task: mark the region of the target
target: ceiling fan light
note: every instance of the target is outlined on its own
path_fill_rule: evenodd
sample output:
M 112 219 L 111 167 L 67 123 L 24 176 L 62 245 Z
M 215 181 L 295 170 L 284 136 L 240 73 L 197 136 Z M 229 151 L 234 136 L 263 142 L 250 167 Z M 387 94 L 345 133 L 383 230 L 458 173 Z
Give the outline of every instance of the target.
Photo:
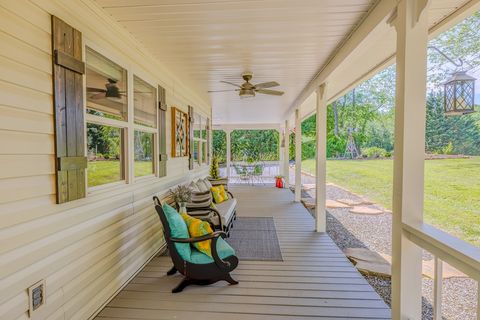
M 242 99 L 243 98 L 255 97 L 255 91 L 252 89 L 240 89 L 239 95 Z

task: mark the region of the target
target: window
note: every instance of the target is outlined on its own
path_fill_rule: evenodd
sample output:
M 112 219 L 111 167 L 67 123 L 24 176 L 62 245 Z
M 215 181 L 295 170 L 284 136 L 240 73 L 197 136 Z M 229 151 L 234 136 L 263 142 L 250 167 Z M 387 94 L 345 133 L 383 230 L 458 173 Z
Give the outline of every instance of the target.
M 124 180 L 123 159 L 122 153 L 123 137 L 123 129 L 113 127 L 99 124 L 87 123 L 87 128 L 88 174 L 88 186 L 91 187 Z
M 135 130 L 134 139 L 134 172 L 136 177 L 144 176 L 154 174 L 154 163 L 153 159 L 154 149 L 154 142 L 153 134 Z
M 134 140 L 134 176 L 137 177 L 146 176 L 155 174 L 155 168 L 154 145 L 157 123 L 157 105 L 156 88 L 136 76 L 134 76 L 134 121 L 135 125 Z
M 87 183 L 89 187 L 93 187 L 124 180 L 126 179 L 125 175 L 124 146 L 125 133 L 128 126 L 127 87 L 127 71 L 113 62 L 87 47 L 86 52 L 86 77 L 87 113 L 86 117 L 87 125 L 87 156 L 88 162 Z
M 86 50 L 86 83 L 87 113 L 113 119 L 127 121 L 127 71 L 123 68 L 87 47 Z
M 136 124 L 142 125 L 154 128 L 156 127 L 156 89 L 152 86 L 135 76 L 134 79 L 134 119 Z
M 197 113 L 194 113 L 194 120 L 193 131 L 194 129 L 193 138 L 193 160 L 195 165 L 200 165 L 208 163 L 208 136 L 207 132 L 208 128 L 208 122 L 206 117 L 204 117 Z

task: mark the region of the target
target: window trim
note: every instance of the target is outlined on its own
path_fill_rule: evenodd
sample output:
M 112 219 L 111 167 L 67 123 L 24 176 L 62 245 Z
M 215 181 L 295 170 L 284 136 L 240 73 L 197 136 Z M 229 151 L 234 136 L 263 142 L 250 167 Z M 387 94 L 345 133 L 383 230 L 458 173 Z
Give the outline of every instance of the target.
M 194 168 L 198 168 L 210 165 L 209 164 L 208 157 L 208 117 L 203 115 L 204 114 L 194 111 L 194 118 L 198 117 L 200 121 L 200 136 L 198 137 L 193 136 L 192 143 L 199 142 L 198 153 L 198 157 L 197 162 L 194 157 L 193 162 Z M 203 146 L 204 144 L 207 153 L 205 156 L 205 162 L 202 161 L 203 153 Z M 204 139 L 202 136 L 202 130 L 207 131 L 207 135 Z M 194 127 L 197 123 L 195 120 Z
M 88 172 L 85 176 L 87 188 L 86 193 L 90 195 L 109 190 L 126 185 L 133 184 L 158 177 L 159 173 L 159 161 L 158 157 L 159 149 L 158 144 L 159 138 L 158 107 L 157 109 L 158 93 L 158 84 L 154 81 L 150 81 L 150 78 L 142 76 L 140 72 L 129 64 L 117 59 L 95 44 L 87 41 L 83 45 L 84 58 L 86 64 L 86 58 L 87 48 L 97 53 L 126 70 L 127 100 L 127 113 L 126 120 L 113 119 L 99 116 L 87 113 L 87 107 L 88 103 L 85 89 L 84 96 L 84 125 L 86 129 L 88 123 L 113 127 L 122 129 L 124 145 L 121 151 L 123 158 L 121 170 L 123 171 L 123 178 L 122 180 L 95 186 L 88 186 Z M 155 95 L 154 99 L 155 117 L 155 127 L 150 127 L 135 123 L 134 88 L 134 81 L 135 77 L 146 83 L 154 88 Z M 153 165 L 153 170 L 152 174 L 143 176 L 135 177 L 134 142 L 134 138 L 135 130 L 152 134 L 153 138 L 153 153 L 152 157 Z M 88 139 L 87 134 L 87 130 L 85 130 L 85 149 L 88 153 L 87 143 Z M 84 89 L 87 85 L 87 80 L 85 75 L 84 80 Z

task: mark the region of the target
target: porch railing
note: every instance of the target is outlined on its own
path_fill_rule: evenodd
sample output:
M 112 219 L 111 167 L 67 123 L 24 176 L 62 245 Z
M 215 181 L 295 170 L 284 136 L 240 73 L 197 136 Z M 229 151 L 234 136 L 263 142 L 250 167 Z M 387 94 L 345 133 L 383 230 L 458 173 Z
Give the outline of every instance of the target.
M 433 300 L 433 306 L 434 320 L 442 320 L 443 263 L 447 263 L 477 281 L 477 319 L 480 320 L 480 252 L 478 248 L 432 226 L 424 223 L 417 226 L 413 226 L 409 224 L 403 223 L 402 230 L 407 238 L 421 248 L 430 252 L 434 257 L 434 277 Z

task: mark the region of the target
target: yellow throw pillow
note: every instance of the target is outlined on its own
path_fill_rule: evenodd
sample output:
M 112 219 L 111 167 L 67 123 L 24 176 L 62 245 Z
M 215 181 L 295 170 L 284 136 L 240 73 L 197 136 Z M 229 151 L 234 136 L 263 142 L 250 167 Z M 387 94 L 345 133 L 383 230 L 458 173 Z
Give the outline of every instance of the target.
M 223 185 L 218 185 L 220 186 L 215 186 L 211 188 L 211 191 L 213 196 L 214 202 L 218 204 L 219 203 L 223 202 L 229 199 L 228 196 L 228 195 Z
M 198 237 L 209 234 L 214 233 L 209 223 L 193 217 L 185 213 L 181 214 L 181 215 L 185 222 L 189 231 L 190 237 Z M 194 247 L 201 252 L 208 255 L 208 256 L 212 257 L 211 248 L 211 240 L 207 240 L 193 243 Z

